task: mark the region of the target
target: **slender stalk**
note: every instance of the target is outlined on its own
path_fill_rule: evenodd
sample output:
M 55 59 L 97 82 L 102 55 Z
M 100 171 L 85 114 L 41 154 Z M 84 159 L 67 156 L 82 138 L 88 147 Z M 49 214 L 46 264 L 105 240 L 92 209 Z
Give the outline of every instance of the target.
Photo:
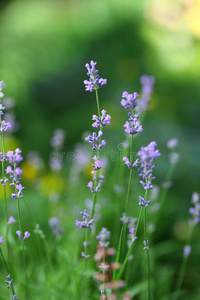
M 25 275 L 26 281 L 26 295 L 28 295 L 28 279 L 26 267 L 25 252 L 24 245 L 24 241 L 21 239 L 20 238 L 22 249 L 23 262 Z M 19 228 L 22 235 L 21 217 L 20 208 L 19 200 L 21 199 L 17 198 L 17 204 L 18 218 Z M 17 196 L 17 190 L 15 185 L 15 192 Z
M 98 95 L 98 91 L 96 88 L 95 92 L 96 98 L 97 108 L 98 114 L 99 120 L 101 115 L 100 112 L 99 99 Z
M 0 253 L 5 266 L 7 273 L 10 274 L 9 267 L 7 263 L 2 250 L 0 246 Z M 11 287 L 13 295 L 15 294 L 14 288 L 11 284 Z
M 96 201 L 97 195 L 96 191 L 93 196 L 93 201 L 91 213 L 91 220 L 94 216 L 95 210 L 95 208 Z M 97 108 L 99 120 L 100 120 L 101 115 L 100 114 L 100 107 L 99 102 L 98 91 L 97 89 L 95 90 L 96 100 Z M 99 174 L 99 170 L 96 171 L 95 182 L 95 188 L 96 190 L 98 178 Z M 99 152 L 97 148 L 97 157 L 99 154 Z M 99 143 L 100 144 L 101 142 L 101 138 L 100 136 Z
M 148 286 L 148 300 L 152 299 L 151 298 L 151 294 L 150 277 L 150 268 L 149 251 L 149 242 L 147 236 L 147 210 L 146 212 L 147 208 L 146 206 L 144 209 L 144 240 L 146 243 L 146 245 L 144 245 L 148 248 L 145 249 L 146 253 L 147 263 L 147 270 Z
M 135 231 L 133 238 L 133 239 L 130 245 L 127 253 L 125 258 L 119 271 L 117 274 L 116 279 L 118 280 L 120 279 L 123 272 L 125 268 L 127 262 L 130 256 L 132 251 L 132 247 L 134 243 L 134 239 L 136 236 L 138 230 L 142 215 L 143 209 L 145 207 L 141 207 L 137 223 Z
M 183 257 L 179 273 L 175 288 L 175 292 L 176 290 L 177 292 L 172 299 L 175 300 L 179 298 L 181 286 L 182 286 L 184 276 L 187 264 L 188 259 L 188 255 L 183 255 Z M 188 245 L 190 245 L 194 226 L 191 224 L 190 223 L 190 227 L 188 236 L 185 246 Z
M 126 200 L 125 213 L 127 213 L 128 204 L 130 196 L 131 186 L 132 178 L 133 168 L 131 167 L 130 169 L 129 178 L 128 188 L 127 193 Z M 131 165 L 132 167 L 133 160 L 133 135 L 131 135 L 131 139 L 130 154 L 130 159 Z
M 8 218 L 8 210 L 7 199 L 6 190 L 6 186 L 3 186 L 4 201 L 5 211 L 6 227 L 6 242 L 7 248 L 8 260 L 9 258 L 9 242 L 8 237 L 9 233 Z M 5 146 L 4 137 L 4 133 L 2 130 L 1 135 L 1 150 L 4 156 L 5 156 Z M 2 162 L 2 177 L 3 181 L 5 177 L 5 164 L 3 160 Z M 0 113 L 0 122 L 2 128 L 2 118 Z
M 88 230 L 89 229 L 85 228 L 85 237 L 84 252 L 85 256 L 84 257 L 84 270 L 86 273 L 87 263 L 87 256 L 86 258 L 87 254 L 87 249 L 88 235 Z

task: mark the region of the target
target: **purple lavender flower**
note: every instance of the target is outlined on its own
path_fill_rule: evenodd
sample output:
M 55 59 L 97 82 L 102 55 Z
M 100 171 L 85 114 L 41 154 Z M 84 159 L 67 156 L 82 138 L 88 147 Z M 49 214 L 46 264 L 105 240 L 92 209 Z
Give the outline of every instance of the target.
M 107 114 L 106 115 L 106 110 L 102 110 L 102 114 L 100 118 L 100 120 L 98 116 L 94 115 L 93 114 L 92 120 L 96 121 L 91 125 L 96 128 L 100 128 L 110 125 L 111 116 Z
M 143 186 L 145 190 L 151 189 L 153 187 L 152 182 L 153 178 L 154 179 L 156 178 L 152 176 L 152 172 L 156 165 L 157 164 L 153 163 L 156 158 L 160 156 L 159 150 L 155 150 L 156 145 L 157 145 L 155 141 L 154 141 L 145 147 L 142 147 L 140 151 L 139 150 L 138 155 L 140 158 L 141 166 L 142 167 L 137 170 L 140 172 L 139 175 L 142 179 L 140 182 Z
M 3 91 L 5 88 L 5 83 L 2 81 L 0 81 L 0 99 L 4 97 L 4 95 Z
M 104 133 L 100 130 L 98 133 L 98 134 L 97 136 L 96 132 L 93 132 L 92 136 L 90 135 L 84 139 L 86 140 L 90 143 L 92 144 L 92 148 L 93 150 L 97 150 L 100 151 L 102 147 L 106 145 L 105 139 L 104 141 L 103 139 L 100 143 L 100 139 L 103 134 Z
M 86 209 L 85 208 L 84 212 L 79 213 L 82 215 L 82 221 L 76 221 L 76 226 L 80 227 L 81 228 L 85 228 L 90 229 L 92 228 L 92 224 L 94 221 L 94 219 L 89 220 L 89 216 L 90 217 L 88 214 Z
M 194 206 L 189 209 L 189 211 L 192 217 L 193 218 L 189 220 L 189 223 L 193 226 L 195 226 L 200 220 L 200 195 L 198 193 L 194 192 L 192 196 L 192 198 L 191 202 Z
M 5 120 L 2 120 L 0 130 L 0 132 L 6 132 L 8 128 L 11 128 L 11 124 L 9 122 L 5 122 Z
M 146 250 L 150 249 L 149 248 L 149 243 L 148 239 L 143 241 L 144 247 L 143 249 Z
M 8 160 L 11 165 L 16 166 L 23 160 L 23 156 L 22 158 L 21 153 L 22 151 L 18 148 L 15 150 L 15 154 L 13 151 L 9 151 L 7 152 L 6 156 Z
M 5 110 L 5 108 L 1 103 L 0 105 L 0 113 L 1 117 L 3 114 L 3 110 Z
M 31 234 L 27 231 L 26 230 L 24 234 L 23 241 L 25 241 L 30 235 Z M 16 233 L 20 241 L 21 239 L 22 241 L 21 231 L 19 230 L 17 230 Z
M 10 216 L 9 220 L 8 221 L 8 225 L 12 225 L 11 224 L 16 222 L 17 221 L 13 218 L 15 217 Z
M 129 93 L 125 91 L 124 93 L 123 91 L 122 98 L 126 98 L 121 100 L 121 105 L 126 109 L 128 109 L 133 110 L 138 104 L 139 103 L 135 100 L 137 99 L 139 95 L 135 92 L 132 94 L 127 94 Z
M 81 257 L 85 258 L 89 258 L 90 257 L 89 253 L 88 255 L 83 252 L 81 252 Z
M 10 279 L 11 277 L 9 273 L 6 278 L 5 282 L 7 285 L 7 287 L 9 290 L 13 282 L 13 279 Z
M 106 240 L 110 239 L 110 233 L 107 229 L 103 227 L 100 232 L 98 236 L 97 237 L 98 241 L 99 239 L 99 245 L 102 247 L 106 248 L 108 247 L 110 242 Z
M 2 244 L 4 242 L 3 237 L 4 236 L 0 236 L 0 244 Z
M 191 250 L 191 246 L 189 245 L 185 245 L 183 250 L 183 254 L 185 258 L 186 257 L 190 255 Z
M 95 161 L 93 165 L 92 163 L 92 165 L 94 169 L 94 170 L 98 170 L 101 169 L 102 165 L 100 160 L 98 159 L 100 158 L 95 155 L 93 158 L 94 162 Z
M 5 162 L 7 159 L 4 153 L 0 152 L 0 160 L 1 162 Z
M 99 174 L 98 173 L 98 176 L 95 171 L 92 171 L 91 173 L 93 176 L 93 183 L 91 180 L 87 185 L 90 189 L 92 193 L 99 193 L 100 191 L 101 184 L 103 180 L 104 176 Z M 96 176 L 97 176 L 97 180 L 96 181 Z M 94 185 L 95 182 L 95 187 Z
M 11 298 L 9 299 L 14 300 L 18 300 L 17 296 L 15 295 L 11 295 Z
M 132 168 L 136 167 L 139 163 L 139 159 L 135 159 L 137 160 L 132 164 L 131 163 L 129 160 L 125 155 L 123 158 L 123 160 L 128 167 L 128 168 Z
M 142 132 L 143 130 L 143 128 L 138 119 L 139 119 L 140 114 L 139 113 L 134 115 L 131 115 L 133 114 L 129 112 L 128 114 L 130 118 L 129 117 L 129 121 L 126 121 L 125 125 L 124 123 L 125 131 L 126 132 L 132 135 L 139 133 L 137 132 Z
M 89 82 L 88 80 L 84 80 L 83 82 L 85 85 L 85 91 L 89 91 L 91 92 L 100 88 L 104 85 L 107 84 L 107 79 L 100 78 L 100 76 L 98 74 L 98 70 L 95 69 L 95 67 L 97 63 L 92 60 L 89 65 L 88 63 L 84 64 L 88 71 L 87 74 L 90 78 L 89 77 Z
M 139 197 L 139 205 L 144 207 L 148 207 L 151 203 L 152 202 L 148 199 L 146 200 L 140 196 Z
M 23 159 L 23 157 L 21 155 L 21 151 L 18 147 L 15 151 L 16 152 L 10 151 L 8 151 L 6 155 L 6 157 L 10 165 L 8 165 L 5 171 L 6 171 L 6 174 L 9 174 L 11 182 L 10 184 L 11 186 L 15 186 L 18 191 L 14 193 L 11 194 L 12 198 L 17 199 L 23 198 L 22 197 L 22 190 L 25 188 L 20 184 L 21 178 L 22 177 L 20 177 L 23 171 L 18 166 L 18 165 Z
M 143 75 L 142 77 L 141 75 L 140 81 L 142 85 L 142 95 L 139 104 L 139 110 L 142 111 L 146 110 L 148 106 L 149 102 L 153 89 L 153 87 L 155 80 L 153 76 Z

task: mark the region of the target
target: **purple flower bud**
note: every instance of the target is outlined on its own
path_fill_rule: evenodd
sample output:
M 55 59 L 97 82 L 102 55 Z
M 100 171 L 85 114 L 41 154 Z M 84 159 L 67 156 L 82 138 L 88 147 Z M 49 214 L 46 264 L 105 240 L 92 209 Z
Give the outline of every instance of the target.
M 185 257 L 189 256 L 191 251 L 191 246 L 189 245 L 185 245 L 184 247 L 183 254 Z
M 0 244 L 2 244 L 4 242 L 3 237 L 4 236 L 0 236 Z
M 16 222 L 16 219 L 15 221 L 14 217 L 11 216 L 8 221 L 8 225 L 12 225 L 11 224 Z

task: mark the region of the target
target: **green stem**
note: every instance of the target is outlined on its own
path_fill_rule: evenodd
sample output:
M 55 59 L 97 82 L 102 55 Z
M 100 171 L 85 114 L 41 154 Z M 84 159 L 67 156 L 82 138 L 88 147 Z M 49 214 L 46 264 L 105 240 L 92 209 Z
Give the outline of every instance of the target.
M 136 236 L 139 226 L 140 223 L 143 210 L 143 207 L 141 207 L 137 223 L 134 235 L 132 241 L 130 245 L 127 253 L 125 258 L 119 271 L 117 274 L 116 279 L 118 280 L 120 279 L 123 272 L 125 268 L 127 262 L 130 256 L 132 251 L 132 247 L 134 243 L 134 239 Z
M 26 267 L 25 252 L 24 245 L 24 241 L 23 241 L 21 236 L 20 242 L 21 241 L 22 250 L 23 262 L 25 275 L 26 281 L 26 295 L 28 295 L 28 279 Z M 19 227 L 21 234 L 22 235 L 22 233 L 21 218 L 20 207 L 19 200 L 21 199 L 17 198 L 17 203 L 18 219 Z M 17 191 L 16 186 L 15 184 L 15 192 L 17 196 Z
M 6 226 L 6 242 L 7 248 L 8 260 L 9 258 L 9 242 L 8 237 L 9 233 L 8 218 L 8 210 L 7 199 L 6 190 L 6 186 L 3 186 L 4 201 L 5 209 Z M 4 156 L 6 155 L 5 152 L 5 147 L 4 136 L 4 132 L 1 132 L 1 150 Z M 2 162 L 2 177 L 3 181 L 5 177 L 5 164 L 3 160 Z M 0 114 L 0 125 L 2 128 L 2 118 Z
M 176 292 L 177 290 L 177 292 L 173 298 L 173 300 L 179 299 L 178 298 L 180 294 L 180 291 L 182 284 L 186 268 L 188 259 L 188 254 L 187 256 L 183 255 L 183 257 L 179 273 L 175 289 Z M 190 228 L 187 240 L 185 246 L 191 244 L 191 239 L 194 226 L 191 224 L 190 223 Z
M 98 95 L 98 91 L 96 88 L 95 92 L 96 98 L 97 108 L 99 120 L 100 120 L 101 115 L 100 112 L 99 99 Z
M 126 200 L 125 213 L 126 214 L 127 212 L 128 204 L 130 196 L 131 187 L 132 177 L 133 169 L 132 167 L 133 159 L 132 155 L 133 157 L 133 136 L 132 134 L 131 139 L 130 155 L 131 169 L 130 167 L 129 180 L 127 194 Z
M 0 246 L 0 253 L 2 257 L 2 259 L 4 263 L 7 273 L 8 274 L 10 274 L 9 267 L 7 263 L 3 254 L 3 252 Z M 13 295 L 15 294 L 14 288 L 11 283 L 11 287 Z
M 87 253 L 87 249 L 88 235 L 88 230 L 89 229 L 85 228 L 85 239 L 84 252 L 84 256 L 85 254 L 84 259 L 84 270 L 86 273 L 87 263 L 87 256 L 86 258 Z
M 147 267 L 147 271 L 148 287 L 148 300 L 152 299 L 151 298 L 151 293 L 150 276 L 150 267 L 149 250 L 149 243 L 147 235 L 147 207 L 144 207 L 144 240 L 146 243 L 145 248 L 146 246 L 145 252 L 146 250 Z M 147 200 L 147 196 L 148 192 L 146 189 L 144 199 L 146 203 Z
M 93 196 L 93 201 L 91 215 L 91 220 L 94 216 L 95 210 L 95 208 L 96 201 L 97 195 L 96 191 Z M 95 92 L 96 98 L 97 108 L 99 120 L 100 120 L 101 116 L 100 112 L 99 99 L 98 95 L 98 91 L 96 88 Z M 94 188 L 96 189 L 98 177 L 99 177 L 99 170 L 96 171 L 95 182 L 95 186 Z M 99 156 L 99 152 L 97 148 L 96 154 L 97 158 Z M 99 145 L 101 142 L 101 137 L 99 140 Z

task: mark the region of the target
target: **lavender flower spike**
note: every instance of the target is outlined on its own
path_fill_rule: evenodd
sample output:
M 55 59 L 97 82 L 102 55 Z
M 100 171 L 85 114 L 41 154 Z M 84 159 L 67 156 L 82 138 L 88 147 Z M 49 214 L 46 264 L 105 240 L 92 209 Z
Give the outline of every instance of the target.
M 132 164 L 131 163 L 129 160 L 125 155 L 123 158 L 123 160 L 128 167 L 128 168 L 132 168 L 136 167 L 139 163 L 139 159 L 135 159 L 137 160 Z
M 85 208 L 84 212 L 79 213 L 82 215 L 82 221 L 76 221 L 76 226 L 80 227 L 81 228 L 85 228 L 90 229 L 92 228 L 92 224 L 94 221 L 94 219 L 89 220 L 89 216 L 90 217 L 88 214 L 86 209 Z
M 5 88 L 5 83 L 2 81 L 0 81 L 0 99 L 4 97 L 4 95 L 3 91 Z
M 0 244 L 2 244 L 4 242 L 3 237 L 4 236 L 0 236 Z
M 143 130 L 142 124 L 141 126 L 139 119 L 138 121 L 140 115 L 139 113 L 134 115 L 132 115 L 132 113 L 127 114 L 130 116 L 129 121 L 126 121 L 125 125 L 124 123 L 125 131 L 126 132 L 132 135 L 139 133 L 137 132 L 142 132 Z
M 133 110 L 138 104 L 139 103 L 135 100 L 137 99 L 139 95 L 135 92 L 132 94 L 127 94 L 129 93 L 125 91 L 124 93 L 123 91 L 122 98 L 126 98 L 121 100 L 121 105 L 126 109 L 128 109 Z
M 152 180 L 156 178 L 152 176 L 153 169 L 157 166 L 156 165 L 154 162 L 155 159 L 160 156 L 159 150 L 155 150 L 156 145 L 157 145 L 155 141 L 154 141 L 145 147 L 142 147 L 140 151 L 139 150 L 138 155 L 140 158 L 141 168 L 138 169 L 139 173 L 139 175 L 142 179 L 140 182 L 143 186 L 145 190 L 151 189 L 153 187 L 152 182 Z
M 89 82 L 88 80 L 84 80 L 83 82 L 85 85 L 85 90 L 91 92 L 100 88 L 104 85 L 107 84 L 107 79 L 100 78 L 100 76 L 98 74 L 98 70 L 95 69 L 95 67 L 97 63 L 92 60 L 91 60 L 90 64 L 86 63 L 85 66 L 86 67 L 88 71 L 87 74 L 90 78 L 89 77 Z
M 100 232 L 98 236 L 97 237 L 98 241 L 99 239 L 99 245 L 102 247 L 107 248 L 109 245 L 109 241 L 107 241 L 110 237 L 110 233 L 107 229 L 103 227 Z
M 110 125 L 111 116 L 107 114 L 106 115 L 106 110 L 102 110 L 102 114 L 100 118 L 100 120 L 98 116 L 94 115 L 93 114 L 92 120 L 95 121 L 92 125 L 93 127 L 98 128 L 104 127 L 108 125 Z

